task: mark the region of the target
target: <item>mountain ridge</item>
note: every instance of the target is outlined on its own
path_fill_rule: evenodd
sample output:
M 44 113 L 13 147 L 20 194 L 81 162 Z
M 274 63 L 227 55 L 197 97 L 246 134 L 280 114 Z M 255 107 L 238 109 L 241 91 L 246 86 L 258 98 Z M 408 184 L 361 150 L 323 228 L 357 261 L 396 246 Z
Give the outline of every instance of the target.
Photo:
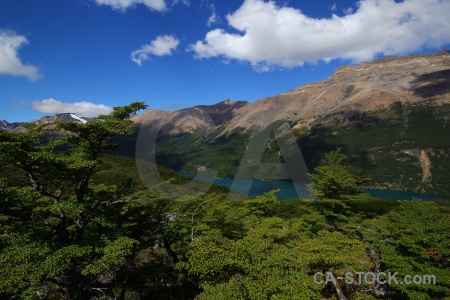
M 450 103 L 450 49 L 426 54 L 417 54 L 402 56 L 389 56 L 370 62 L 364 62 L 354 66 L 348 65 L 338 67 L 333 75 L 322 81 L 307 83 L 283 93 L 259 99 L 252 102 L 226 100 L 210 105 L 198 105 L 173 111 L 150 109 L 140 114 L 131 117 L 137 127 L 150 125 L 161 128 L 160 135 L 174 135 L 198 132 L 209 134 L 220 128 L 219 137 L 237 129 L 260 131 L 277 120 L 295 122 L 297 129 L 309 130 L 314 125 L 338 118 L 344 120 L 354 115 L 388 106 L 397 101 L 404 103 L 420 102 L 433 98 L 439 103 Z M 91 120 L 83 117 L 70 118 L 71 113 L 64 113 L 51 116 L 45 116 L 31 122 L 39 124 L 56 120 L 69 121 Z M 23 127 L 18 123 L 9 123 L 3 120 L 0 124 L 0 130 L 22 131 Z
M 225 135 L 237 129 L 259 132 L 275 121 L 282 120 L 295 122 L 298 129 L 308 130 L 316 124 L 327 122 L 336 118 L 344 121 L 354 115 L 388 106 L 395 102 L 410 103 L 426 101 L 432 98 L 438 103 L 450 103 L 450 51 L 446 50 L 425 54 L 418 54 L 395 57 L 386 57 L 370 62 L 365 62 L 354 66 L 348 65 L 337 68 L 332 76 L 322 81 L 308 83 L 283 93 L 259 99 L 250 103 L 245 102 L 232 106 L 225 118 L 212 115 L 205 116 L 201 108 L 218 106 L 225 101 L 209 106 L 196 106 L 174 112 L 163 112 L 155 110 L 148 111 L 132 118 L 138 126 L 150 124 L 162 127 L 160 135 L 173 135 L 187 133 L 192 133 L 198 130 L 209 132 L 213 131 L 218 127 L 222 127 L 219 136 Z
M 10 123 L 5 120 L 0 120 L 0 131 L 3 130 L 15 132 L 22 132 L 26 130 L 21 124 L 26 123 L 33 123 L 37 125 L 41 125 L 52 122 L 57 121 L 84 123 L 89 122 L 92 118 L 83 117 L 78 115 L 75 113 L 65 112 L 67 113 L 58 113 L 52 116 L 44 116 L 34 120 L 30 122 L 18 122 Z
M 441 102 L 450 102 L 450 51 L 441 51 L 426 55 L 418 55 L 395 58 L 385 58 L 372 62 L 359 64 L 355 66 L 343 66 L 337 69 L 332 76 L 323 81 L 305 84 L 293 90 L 277 95 L 261 99 L 251 103 L 237 113 L 237 118 L 224 130 L 227 132 L 240 128 L 248 129 L 256 127 L 260 129 L 264 128 L 274 121 L 282 119 L 293 122 L 298 121 L 309 129 L 314 124 L 325 121 L 328 116 L 335 116 L 341 114 L 340 118 L 346 118 L 350 115 L 372 110 L 400 101 L 404 103 L 411 102 L 419 102 L 431 97 L 438 97 Z
M 153 126 L 159 128 L 161 128 L 160 135 L 175 135 L 187 133 L 193 133 L 200 130 L 206 134 L 209 134 L 219 126 L 224 125 L 235 117 L 235 112 L 239 109 L 249 104 L 247 101 L 234 101 L 228 99 L 212 105 L 199 105 L 174 111 L 167 111 L 152 109 L 147 110 L 141 114 L 130 117 L 138 127 L 143 126 Z

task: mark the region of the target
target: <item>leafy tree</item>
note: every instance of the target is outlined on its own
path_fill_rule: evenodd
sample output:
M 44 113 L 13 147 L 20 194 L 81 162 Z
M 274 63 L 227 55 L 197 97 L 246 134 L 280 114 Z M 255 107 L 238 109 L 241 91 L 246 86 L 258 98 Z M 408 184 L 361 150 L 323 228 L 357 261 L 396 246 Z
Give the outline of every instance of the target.
M 345 278 L 347 272 L 355 273 L 356 272 L 367 272 L 371 270 L 373 266 L 372 260 L 367 254 L 367 245 L 358 239 L 352 239 L 337 231 L 331 232 L 324 230 L 318 232 L 317 237 L 303 240 L 298 247 L 298 251 L 302 253 L 303 263 L 307 271 L 311 276 L 318 272 L 326 275 L 329 271 L 335 276 L 341 276 Z M 340 299 L 343 299 L 343 296 L 349 296 L 357 294 L 361 294 L 361 290 L 371 291 L 365 283 L 359 285 L 345 284 L 341 286 L 340 281 L 335 279 L 337 283 L 330 284 L 336 292 Z M 324 287 L 323 293 L 327 294 L 327 291 Z M 321 279 L 325 281 L 325 278 L 319 278 Z
M 367 245 L 361 240 L 349 237 L 340 232 L 330 232 L 324 227 L 333 228 L 326 224 L 326 217 L 319 219 L 320 215 L 314 214 L 316 207 L 315 202 L 297 204 L 306 209 L 301 216 L 284 219 L 274 215 L 273 192 L 254 199 L 248 199 L 238 206 L 230 208 L 230 214 L 240 214 L 240 219 L 235 221 L 245 230 L 241 236 L 229 236 L 225 228 L 215 227 L 211 224 L 203 230 L 189 246 L 189 250 L 186 254 L 186 259 L 177 264 L 178 268 L 185 270 L 191 279 L 203 289 L 196 299 L 318 299 L 322 296 L 332 297 L 335 289 L 334 285 L 315 284 L 313 275 L 317 272 L 332 272 L 337 276 L 343 276 L 346 272 L 367 271 L 373 269 L 373 262 L 367 251 Z M 349 285 L 338 289 L 347 296 L 356 298 L 362 295 L 367 299 L 372 299 L 364 290 L 370 290 L 367 285 Z M 208 205 L 203 210 L 216 210 Z M 209 216 L 208 211 L 202 216 Z M 199 222 L 204 221 L 203 217 Z
M 398 295 L 412 299 L 448 299 L 450 295 L 450 221 L 448 209 L 443 208 L 432 202 L 410 200 L 412 201 L 401 201 L 400 208 L 382 217 L 380 244 L 381 254 L 381 261 L 385 266 L 385 272 L 398 272 L 397 278 L 399 282 L 392 281 L 390 285 Z M 436 279 L 436 284 L 401 284 L 405 275 L 434 275 Z
M 404 107 L 402 102 L 400 101 L 396 101 L 389 105 L 390 110 L 394 111 L 397 115 L 401 117 L 404 111 Z
M 363 183 L 370 178 L 357 176 L 350 174 L 349 167 L 342 163 L 347 157 L 346 155 L 341 153 L 341 147 L 336 150 L 329 153 L 325 154 L 325 164 L 316 168 L 314 173 L 310 174 L 312 182 L 310 188 L 313 194 L 321 199 L 328 199 L 343 200 L 352 199 L 361 192 Z
M 4 169 L 0 183 L 0 297 L 32 299 L 55 297 L 60 294 L 66 299 L 84 299 L 97 295 L 124 297 L 128 274 L 132 267 L 130 260 L 136 253 L 139 241 L 129 237 L 121 227 L 121 212 L 124 202 L 124 193 L 119 186 L 92 185 L 92 178 L 98 170 L 104 153 L 117 146 L 109 142 L 111 137 L 131 133 L 133 121 L 127 119 L 131 114 L 146 107 L 144 103 L 136 102 L 124 107 L 116 107 L 110 115 L 101 115 L 89 123 L 62 122 L 40 125 L 29 124 L 25 133 L 0 132 L 0 162 Z M 48 140 L 56 132 L 64 133 Z
M 314 284 L 311 277 L 307 275 L 301 262 L 301 252 L 295 249 L 291 240 L 297 237 L 298 223 L 290 224 L 277 217 L 271 217 L 260 219 L 255 223 L 247 225 L 251 228 L 242 239 L 234 240 L 224 237 L 220 231 L 215 229 L 205 232 L 203 236 L 197 239 L 191 244 L 191 248 L 187 255 L 187 262 L 179 263 L 178 267 L 187 270 L 189 275 L 196 278 L 203 290 L 196 299 L 319 299 L 319 291 L 322 287 Z

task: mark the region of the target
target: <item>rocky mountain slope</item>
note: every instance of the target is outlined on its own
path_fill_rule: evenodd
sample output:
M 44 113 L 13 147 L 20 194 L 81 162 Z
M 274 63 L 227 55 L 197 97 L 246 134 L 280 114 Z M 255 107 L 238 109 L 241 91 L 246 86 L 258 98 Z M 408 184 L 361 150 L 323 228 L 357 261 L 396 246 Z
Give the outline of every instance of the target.
M 8 130 L 10 131 L 20 126 L 20 124 L 16 122 L 14 123 L 10 123 L 4 120 L 0 120 L 0 130 Z
M 33 121 L 34 123 L 39 125 L 56 121 L 72 122 L 83 123 L 89 122 L 90 118 L 82 117 L 74 113 L 60 113 L 53 116 L 45 116 Z
M 210 106 L 201 106 L 170 112 L 165 112 L 152 109 L 132 119 L 138 124 L 153 124 L 164 127 L 160 134 L 170 134 L 191 133 L 197 129 L 210 130 L 218 126 L 223 126 L 223 134 L 239 128 L 246 130 L 252 129 L 259 131 L 278 120 L 296 121 L 297 127 L 311 128 L 314 124 L 326 122 L 331 119 L 345 119 L 353 115 L 387 106 L 397 101 L 404 103 L 420 102 L 431 98 L 437 99 L 439 103 L 450 101 L 450 51 L 440 51 L 435 53 L 420 55 L 413 55 L 401 57 L 388 57 L 373 62 L 360 64 L 356 66 L 345 66 L 338 68 L 332 76 L 324 81 L 306 84 L 282 94 L 261 99 L 251 103 L 226 101 Z
M 30 122 L 35 124 L 40 125 L 57 121 L 74 122 L 81 123 L 85 123 L 91 120 L 91 118 L 81 117 L 74 113 L 61 113 L 51 116 L 44 116 Z M 16 122 L 14 123 L 9 123 L 4 120 L 0 120 L 0 130 L 6 130 L 14 132 L 22 132 L 26 130 L 21 124 Z
M 136 124 L 138 126 L 149 126 L 161 128 L 160 135 L 175 135 L 185 133 L 193 133 L 199 131 L 201 131 L 206 134 L 211 133 L 217 126 L 224 125 L 235 117 L 237 111 L 249 103 L 245 101 L 232 101 L 228 99 L 213 105 L 201 105 L 174 111 L 165 111 L 153 109 L 148 110 L 140 115 L 136 115 L 131 118 Z

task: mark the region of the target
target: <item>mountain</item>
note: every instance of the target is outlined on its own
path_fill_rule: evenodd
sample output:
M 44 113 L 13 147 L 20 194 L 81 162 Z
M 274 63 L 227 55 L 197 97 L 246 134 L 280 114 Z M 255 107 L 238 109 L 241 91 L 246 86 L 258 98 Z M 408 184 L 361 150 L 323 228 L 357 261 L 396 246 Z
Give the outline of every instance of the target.
M 436 53 L 398 57 L 388 57 L 373 62 L 338 68 L 330 78 L 320 82 L 306 84 L 287 92 L 248 103 L 232 104 L 223 119 L 206 115 L 214 110 L 213 105 L 207 109 L 196 107 L 168 113 L 152 110 L 134 118 L 138 128 L 144 124 L 151 124 L 163 127 L 156 149 L 156 162 L 178 172 L 196 173 L 207 167 L 218 171 L 217 177 L 234 177 L 251 141 L 269 125 L 289 122 L 308 169 L 312 171 L 321 161 L 326 153 L 340 147 L 347 156 L 353 172 L 359 175 L 371 176 L 372 180 L 368 188 L 406 190 L 450 196 L 450 138 L 449 116 L 450 112 L 450 51 L 441 51 Z M 261 162 L 282 162 L 276 139 L 270 137 Z M 126 147 L 132 156 L 134 140 L 130 139 Z
M 39 125 L 56 121 L 72 122 L 81 123 L 85 123 L 91 120 L 91 118 L 89 118 L 81 117 L 74 113 L 60 113 L 53 116 L 45 116 L 33 121 L 32 122 L 38 125 Z
M 0 120 L 0 131 L 2 130 L 6 130 L 11 131 L 20 126 L 19 123 L 15 122 L 16 123 L 10 123 L 4 120 Z
M 304 127 L 309 130 L 313 125 L 335 119 L 345 120 L 354 115 L 388 106 L 395 102 L 412 103 L 433 99 L 440 103 L 450 102 L 450 51 L 440 51 L 430 54 L 412 55 L 400 57 L 387 57 L 372 62 L 359 64 L 355 66 L 343 66 L 337 69 L 333 75 L 324 81 L 306 84 L 287 92 L 258 100 L 251 103 L 244 101 L 232 101 L 228 99 L 213 105 L 200 105 L 173 111 L 166 111 L 150 109 L 143 113 L 132 117 L 137 126 L 148 125 L 162 127 L 160 135 L 175 135 L 200 131 L 206 134 L 218 128 L 225 134 L 237 129 L 260 131 L 275 121 L 284 120 L 297 123 L 297 128 Z M 64 113 L 38 119 L 32 122 L 39 124 L 56 120 L 82 122 L 90 120 L 71 113 Z M 0 128 L 7 129 L 6 121 Z
M 228 99 L 213 105 L 200 105 L 189 108 L 186 108 L 174 111 L 166 111 L 151 109 L 141 114 L 131 117 L 138 127 L 143 126 L 153 126 L 161 128 L 160 135 L 176 135 L 186 133 L 193 133 L 199 131 L 201 131 L 208 134 L 218 126 L 224 125 L 235 117 L 237 111 L 249 103 L 245 101 L 233 101 Z
M 394 57 L 385 58 L 369 63 L 363 63 L 356 66 L 345 66 L 338 68 L 331 77 L 323 81 L 304 85 L 280 95 L 270 97 L 256 101 L 239 110 L 234 118 L 227 127 L 226 132 L 239 128 L 263 128 L 277 120 L 297 121 L 299 126 L 303 125 L 309 128 L 315 123 L 327 121 L 330 117 L 344 119 L 352 115 L 385 107 L 397 101 L 404 103 L 418 102 L 433 98 L 443 102 L 450 102 L 450 51 L 442 51 L 431 54 L 425 55 L 412 55 L 398 58 Z
M 56 121 L 73 122 L 81 123 L 85 123 L 91 120 L 91 118 L 81 117 L 74 113 L 60 113 L 52 116 L 44 116 L 30 122 L 38 125 L 49 123 Z M 9 123 L 5 121 L 0 120 L 0 130 L 5 130 L 13 132 L 22 132 L 26 130 L 21 124 L 17 122 L 13 123 Z
M 307 84 L 281 94 L 265 98 L 249 103 L 244 101 L 232 102 L 228 100 L 211 106 L 198 106 L 171 112 L 166 112 L 155 110 L 150 110 L 132 119 L 138 124 L 152 124 L 163 126 L 162 135 L 169 134 L 192 133 L 198 129 L 210 129 L 222 125 L 223 135 L 236 129 L 253 130 L 259 131 L 278 120 L 285 120 L 297 123 L 297 128 L 305 127 L 308 131 L 313 125 L 335 119 L 345 120 L 354 115 L 388 106 L 397 101 L 404 103 L 411 103 L 425 101 L 433 98 L 439 103 L 450 102 L 450 51 L 440 51 L 431 54 L 415 55 L 400 57 L 388 57 L 368 63 L 363 63 L 356 66 L 345 66 L 338 68 L 332 76 L 324 81 Z

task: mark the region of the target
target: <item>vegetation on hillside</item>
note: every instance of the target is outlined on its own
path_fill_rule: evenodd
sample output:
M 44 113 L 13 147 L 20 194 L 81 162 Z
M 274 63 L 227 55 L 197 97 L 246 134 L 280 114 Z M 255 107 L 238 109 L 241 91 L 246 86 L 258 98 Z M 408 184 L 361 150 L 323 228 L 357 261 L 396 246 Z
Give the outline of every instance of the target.
M 450 172 L 450 138 L 450 125 L 449 120 L 450 104 L 440 104 L 431 99 L 423 102 L 411 103 L 394 102 L 390 107 L 380 107 L 375 111 L 358 114 L 348 118 L 331 118 L 322 124 L 318 124 L 309 129 L 303 128 L 294 130 L 298 137 L 298 144 L 309 171 L 314 170 L 324 158 L 324 154 L 342 147 L 342 153 L 348 155 L 348 163 L 355 174 L 372 178 L 369 187 L 396 190 L 405 190 L 450 197 Z M 205 166 L 218 171 L 217 177 L 234 178 L 250 138 L 250 132 L 236 131 L 228 135 L 217 138 L 213 135 L 206 138 L 188 134 L 177 137 L 164 137 L 157 143 L 157 163 L 177 172 L 196 173 L 196 166 Z M 272 163 L 283 162 L 276 139 L 272 137 L 267 143 L 262 162 Z M 424 177 L 424 166 L 421 155 L 429 160 L 428 176 Z M 295 123 L 291 126 L 297 128 Z
M 0 299 L 322 299 L 448 299 L 450 295 L 450 207 L 448 202 L 399 201 L 374 199 L 357 195 L 363 178 L 353 174 L 342 163 L 346 157 L 339 149 L 327 154 L 325 162 L 317 168 L 312 178 L 321 200 L 299 199 L 277 201 L 275 191 L 244 201 L 228 201 L 226 189 L 214 187 L 208 192 L 191 196 L 186 193 L 171 193 L 170 184 L 184 184 L 187 180 L 163 168 L 158 169 L 169 182 L 147 188 L 140 182 L 134 159 L 104 154 L 111 148 L 110 137 L 131 132 L 131 125 L 127 118 L 130 113 L 146 106 L 142 103 L 134 103 L 129 106 L 115 109 L 111 115 L 101 116 L 92 123 L 81 124 L 60 122 L 54 130 L 64 129 L 68 134 L 44 143 L 41 138 L 50 129 L 42 126 L 30 126 L 27 133 L 0 132 L 0 271 Z M 398 281 L 349 283 L 344 280 L 328 280 L 351 274 L 356 281 L 358 272 L 395 273 Z M 400 284 L 407 275 L 434 276 L 435 283 Z

